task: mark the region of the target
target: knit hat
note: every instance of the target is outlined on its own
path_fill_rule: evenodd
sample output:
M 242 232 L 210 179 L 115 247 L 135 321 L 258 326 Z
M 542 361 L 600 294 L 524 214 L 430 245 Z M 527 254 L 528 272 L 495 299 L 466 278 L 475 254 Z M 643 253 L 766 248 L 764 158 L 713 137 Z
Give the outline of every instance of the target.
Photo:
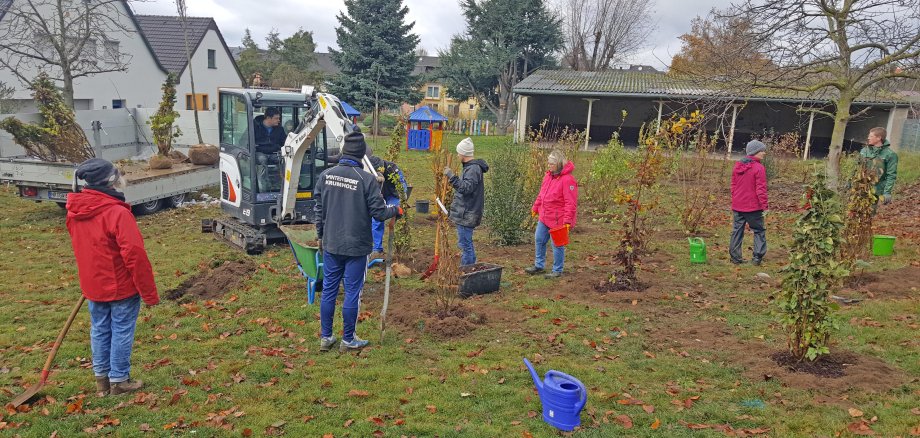
M 99 158 L 92 158 L 85 161 L 79 165 L 75 173 L 76 178 L 85 180 L 88 186 L 107 187 L 112 186 L 118 179 L 119 173 L 116 167 L 109 161 Z
M 459 142 L 456 147 L 456 152 L 461 155 L 466 156 L 472 157 L 474 154 L 474 144 L 472 140 L 468 137 Z
M 747 144 L 746 149 L 746 155 L 752 156 L 758 153 L 767 149 L 766 145 L 760 141 L 756 140 L 752 140 Z
M 345 136 L 343 149 L 341 154 L 360 159 L 365 156 L 367 147 L 363 134 L 352 132 Z

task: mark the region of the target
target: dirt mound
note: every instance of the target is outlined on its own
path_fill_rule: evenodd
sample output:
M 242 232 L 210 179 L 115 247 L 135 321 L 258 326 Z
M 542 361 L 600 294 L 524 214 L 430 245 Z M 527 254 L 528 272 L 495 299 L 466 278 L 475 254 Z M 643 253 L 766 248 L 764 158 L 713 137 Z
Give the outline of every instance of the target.
M 256 266 L 250 259 L 240 261 L 228 261 L 214 268 L 206 268 L 197 274 L 187 279 L 174 289 L 167 291 L 165 297 L 170 300 L 185 302 L 203 299 L 213 299 L 221 297 L 235 288 L 252 276 L 256 270 Z
M 902 372 L 877 358 L 840 350 L 838 346 L 831 346 L 832 354 L 812 364 L 791 363 L 785 350 L 777 352 L 775 347 L 761 341 L 745 341 L 737 338 L 726 324 L 707 321 L 697 321 L 679 325 L 670 324 L 655 329 L 649 336 L 664 346 L 700 350 L 728 355 L 727 361 L 744 367 L 744 375 L 753 380 L 779 380 L 784 386 L 818 391 L 827 395 L 842 395 L 852 389 L 870 392 L 884 392 L 900 385 L 906 380 Z
M 900 269 L 871 273 L 859 274 L 848 279 L 847 289 L 842 292 L 845 294 L 857 292 L 871 299 L 907 299 L 920 297 L 920 266 L 910 265 Z

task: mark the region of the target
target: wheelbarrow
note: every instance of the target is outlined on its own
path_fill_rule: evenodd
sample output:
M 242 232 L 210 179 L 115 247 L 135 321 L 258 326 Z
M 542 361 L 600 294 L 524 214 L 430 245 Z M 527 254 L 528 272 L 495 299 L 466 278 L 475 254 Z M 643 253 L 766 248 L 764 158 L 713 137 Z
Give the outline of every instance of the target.
M 310 305 L 314 304 L 315 300 L 317 285 L 322 279 L 323 271 L 323 266 L 322 255 L 319 249 L 315 225 L 311 224 L 307 225 L 285 226 L 279 226 L 280 229 L 286 236 L 299 270 L 306 281 L 307 300 Z

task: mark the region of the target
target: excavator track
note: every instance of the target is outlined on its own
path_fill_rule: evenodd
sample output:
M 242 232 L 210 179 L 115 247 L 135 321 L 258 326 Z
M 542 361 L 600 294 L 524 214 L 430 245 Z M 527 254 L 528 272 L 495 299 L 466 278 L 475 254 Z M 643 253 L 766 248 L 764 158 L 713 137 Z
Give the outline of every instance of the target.
M 202 220 L 202 232 L 209 233 L 213 233 L 216 238 L 251 255 L 257 255 L 262 253 L 268 245 L 268 236 L 261 230 L 242 224 L 231 218 L 217 218 L 215 219 L 206 219 Z

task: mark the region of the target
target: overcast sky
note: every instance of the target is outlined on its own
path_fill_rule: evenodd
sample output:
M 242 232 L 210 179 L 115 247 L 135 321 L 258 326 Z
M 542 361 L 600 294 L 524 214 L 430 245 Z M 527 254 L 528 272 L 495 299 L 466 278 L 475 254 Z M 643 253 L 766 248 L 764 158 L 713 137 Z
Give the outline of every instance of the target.
M 209 16 L 215 19 L 228 44 L 232 46 L 239 45 L 245 28 L 249 28 L 255 40 L 264 48 L 264 37 L 273 28 L 277 28 L 283 38 L 302 28 L 312 32 L 319 51 L 325 52 L 329 46 L 336 47 L 335 28 L 337 24 L 336 15 L 345 8 L 343 0 L 273 0 L 263 1 L 241 0 L 187 0 L 190 16 Z M 689 31 L 691 19 L 698 15 L 704 15 L 714 6 L 724 7 L 729 3 L 725 0 L 657 0 L 655 5 L 657 29 L 649 39 L 646 49 L 631 62 L 663 68 L 680 48 L 678 36 Z M 415 22 L 414 30 L 420 37 L 422 46 L 432 55 L 436 55 L 438 50 L 446 48 L 452 35 L 463 32 L 465 25 L 458 2 L 454 0 L 403 0 L 410 10 L 408 20 Z M 142 14 L 177 15 L 173 0 L 147 0 L 143 2 L 132 2 L 136 12 Z

